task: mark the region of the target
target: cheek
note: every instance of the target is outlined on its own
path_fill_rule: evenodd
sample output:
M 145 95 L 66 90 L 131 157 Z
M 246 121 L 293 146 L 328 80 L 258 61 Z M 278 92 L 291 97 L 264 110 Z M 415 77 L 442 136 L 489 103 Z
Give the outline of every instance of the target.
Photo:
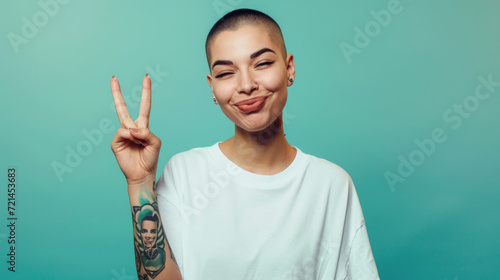
M 214 86 L 214 94 L 219 101 L 221 102 L 225 102 L 230 100 L 232 95 L 235 91 L 236 89 L 232 82 L 227 81 L 223 81 L 225 82 L 220 82 L 215 85 Z
M 262 75 L 259 79 L 260 83 L 268 90 L 271 91 L 277 91 L 281 90 L 284 86 L 286 89 L 285 74 L 281 73 L 271 73 L 267 75 Z

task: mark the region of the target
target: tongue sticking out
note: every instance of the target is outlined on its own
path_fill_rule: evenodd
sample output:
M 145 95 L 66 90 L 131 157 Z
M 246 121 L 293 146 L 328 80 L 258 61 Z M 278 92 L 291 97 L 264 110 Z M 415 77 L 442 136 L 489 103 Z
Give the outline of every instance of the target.
M 262 107 L 265 101 L 265 99 L 261 99 L 249 104 L 239 105 L 236 106 L 242 111 L 246 113 L 258 110 L 259 109 Z

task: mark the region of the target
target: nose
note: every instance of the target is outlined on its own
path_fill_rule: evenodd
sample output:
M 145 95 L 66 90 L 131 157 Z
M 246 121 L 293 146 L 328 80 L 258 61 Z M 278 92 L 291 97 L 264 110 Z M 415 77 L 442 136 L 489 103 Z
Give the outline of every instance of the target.
M 255 84 L 253 78 L 248 71 L 242 71 L 239 78 L 238 91 L 240 93 L 250 94 L 257 86 L 256 82 Z

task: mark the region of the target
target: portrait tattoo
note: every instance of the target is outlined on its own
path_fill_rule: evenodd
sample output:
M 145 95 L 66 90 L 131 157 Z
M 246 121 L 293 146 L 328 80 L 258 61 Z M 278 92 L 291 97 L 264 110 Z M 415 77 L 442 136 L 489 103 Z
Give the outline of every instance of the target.
M 141 269 L 141 265 L 142 261 L 141 260 L 140 255 L 137 248 L 134 245 L 135 257 L 137 273 L 139 273 L 140 269 Z
M 133 206 L 134 237 L 136 250 L 136 261 L 137 271 L 139 272 L 141 268 L 141 263 L 147 274 L 139 275 L 141 279 L 147 279 L 147 276 L 154 278 L 164 269 L 166 257 L 165 250 L 165 242 L 167 245 L 172 259 L 177 264 L 170 246 L 164 233 L 161 219 L 159 213 L 158 207 L 154 193 L 146 189 L 140 194 L 139 199 L 141 206 Z M 155 182 L 153 182 L 153 190 L 156 190 Z

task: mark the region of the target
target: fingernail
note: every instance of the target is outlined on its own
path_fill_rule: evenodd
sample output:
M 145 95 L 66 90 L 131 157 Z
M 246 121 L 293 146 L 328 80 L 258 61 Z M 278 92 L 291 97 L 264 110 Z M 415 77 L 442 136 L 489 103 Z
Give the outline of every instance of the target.
M 146 77 L 149 77 L 149 75 L 150 74 L 146 73 Z
M 130 131 L 134 133 L 138 133 L 139 131 L 139 129 L 135 128 L 129 128 Z
M 115 75 L 112 75 L 112 79 L 116 79 Z

